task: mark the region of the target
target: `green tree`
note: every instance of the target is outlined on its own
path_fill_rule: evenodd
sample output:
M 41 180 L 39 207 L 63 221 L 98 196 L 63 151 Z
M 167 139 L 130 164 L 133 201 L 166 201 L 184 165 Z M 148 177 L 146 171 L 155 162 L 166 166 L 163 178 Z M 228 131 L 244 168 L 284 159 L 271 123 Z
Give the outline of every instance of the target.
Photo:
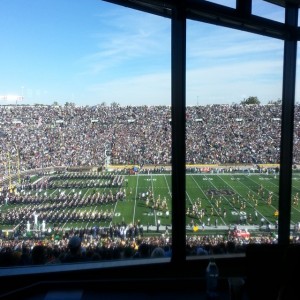
M 75 103 L 71 102 L 67 102 L 66 101 L 65 106 L 70 106 L 74 107 L 75 105 Z
M 267 103 L 269 104 L 280 105 L 282 104 L 282 100 L 280 99 L 276 99 L 278 100 L 271 100 Z
M 111 107 L 118 107 L 120 105 L 116 102 L 112 102 L 111 105 Z
M 242 105 L 255 104 L 259 105 L 260 103 L 259 99 L 255 96 L 251 96 L 241 101 L 241 103 Z

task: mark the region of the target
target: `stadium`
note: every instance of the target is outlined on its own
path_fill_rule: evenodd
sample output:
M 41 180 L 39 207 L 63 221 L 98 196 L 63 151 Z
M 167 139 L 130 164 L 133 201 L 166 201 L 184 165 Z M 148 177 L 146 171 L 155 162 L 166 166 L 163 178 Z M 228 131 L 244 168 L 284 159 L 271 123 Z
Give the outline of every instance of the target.
M 299 34 L 299 0 L 238 0 L 228 1 L 94 0 L 88 4 L 63 1 L 40 2 L 4 1 L 1 7 L 3 28 L 2 69 L 1 101 L 15 101 L 15 105 L 0 105 L 0 235 L 1 299 L 118 299 L 123 298 L 167 299 L 296 299 L 298 294 L 299 246 L 299 108 L 296 77 Z M 221 105 L 248 96 L 253 92 L 262 100 L 264 105 L 246 103 Z M 76 106 L 73 102 L 57 105 L 62 99 L 79 103 L 98 103 L 109 100 L 110 105 Z M 152 103 L 144 106 L 120 106 L 115 99 L 123 103 Z M 213 260 L 218 265 L 213 277 L 209 270 Z M 198 105 L 198 98 L 201 103 L 220 103 L 204 106 Z M 19 90 L 23 96 L 11 99 Z M 29 105 L 20 105 L 27 96 Z
M 62 232 L 76 229 L 85 230 L 96 230 L 104 235 L 117 236 L 137 236 L 150 233 L 159 235 L 172 233 L 171 175 L 171 131 L 170 107 L 163 106 L 121 107 L 117 105 L 108 106 L 78 107 L 70 105 L 60 106 L 18 106 L 1 106 L 1 137 L 2 141 L 1 162 L 2 185 L 1 198 L 1 229 L 7 235 L 20 235 L 24 237 L 40 237 L 55 232 Z M 187 107 L 186 148 L 186 189 L 186 233 L 222 232 L 225 236 L 236 224 L 254 233 L 263 231 L 276 232 L 278 221 L 278 190 L 280 123 L 280 105 L 218 105 Z M 299 159 L 298 128 L 295 131 L 293 194 L 295 199 L 292 211 L 291 229 L 297 234 L 300 215 L 298 207 L 297 166 Z M 296 121 L 300 116 L 299 109 L 297 105 Z

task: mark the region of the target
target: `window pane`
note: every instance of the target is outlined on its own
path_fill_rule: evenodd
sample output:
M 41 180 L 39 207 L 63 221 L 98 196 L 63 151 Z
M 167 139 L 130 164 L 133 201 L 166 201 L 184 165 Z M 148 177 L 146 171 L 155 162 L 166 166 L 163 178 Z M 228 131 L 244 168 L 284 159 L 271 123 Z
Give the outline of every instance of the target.
M 0 96 L 1 176 L 1 214 L 2 246 L 21 251 L 23 246 L 26 260 L 12 263 L 29 265 L 33 263 L 82 261 L 102 260 L 150 256 L 153 249 L 158 246 L 164 247 L 169 245 L 171 221 L 171 147 L 170 96 L 171 92 L 170 51 L 170 20 L 100 1 L 77 1 L 72 4 L 68 1 L 25 1 L 2 1 L 0 5 L 0 22 L 3 44 L 0 50 L 1 78 Z M 71 253 L 66 256 L 69 240 L 73 235 L 80 236 L 82 253 Z M 51 253 L 46 258 L 40 249 L 37 260 L 31 261 L 33 246 L 41 241 L 50 247 Z M 75 247 L 80 242 L 74 238 L 71 244 Z M 8 262 L 1 259 L 2 265 Z
M 229 7 L 234 8 L 236 7 L 236 0 L 207 0 L 208 2 L 212 2 L 218 4 Z
M 272 39 L 238 31 L 189 21 L 187 32 L 187 124 L 186 153 L 187 173 L 186 192 L 187 242 L 190 255 L 201 254 L 213 251 L 217 253 L 244 251 L 244 246 L 251 242 L 271 242 L 276 239 L 277 227 L 278 192 L 279 181 L 278 177 L 280 152 L 281 94 L 283 42 Z
M 252 13 L 255 15 L 279 22 L 284 23 L 285 17 L 284 7 L 272 3 L 272 0 L 268 1 L 262 0 L 253 0 Z
M 297 77 L 296 80 L 295 108 L 294 115 L 294 133 L 293 156 L 293 160 L 292 183 L 292 188 L 291 211 L 291 236 L 293 236 L 293 242 L 298 242 L 300 225 L 300 220 L 299 199 L 299 183 L 300 179 L 299 174 L 299 154 L 300 156 L 299 148 L 300 126 L 300 112 L 299 107 L 300 109 L 299 102 L 300 104 L 299 97 L 299 77 Z M 297 55 L 297 61 L 299 61 L 299 52 Z M 297 74 L 299 71 L 299 67 L 297 64 Z

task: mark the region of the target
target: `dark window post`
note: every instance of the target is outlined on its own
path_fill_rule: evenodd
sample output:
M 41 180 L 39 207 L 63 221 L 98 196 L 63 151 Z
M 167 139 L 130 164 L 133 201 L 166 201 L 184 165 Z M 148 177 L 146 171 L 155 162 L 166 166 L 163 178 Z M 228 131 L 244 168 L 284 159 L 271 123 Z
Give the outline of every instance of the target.
M 282 113 L 280 160 L 279 198 L 278 237 L 279 238 L 278 242 L 283 245 L 289 244 L 290 231 L 291 209 L 292 170 L 293 158 L 293 145 L 294 123 L 295 82 L 296 74 L 297 44 L 296 34 L 298 15 L 298 6 L 286 3 L 285 16 L 285 25 L 290 28 L 290 36 L 284 40 L 284 54 L 283 77 Z
M 185 234 L 186 223 L 185 216 L 185 160 L 186 155 L 185 136 L 185 119 L 186 115 L 185 113 L 186 97 L 185 93 L 186 75 L 186 28 L 185 5 L 183 0 L 177 7 L 173 9 L 171 31 L 171 46 L 172 52 L 171 56 L 172 70 L 171 89 L 172 137 L 172 261 L 177 265 L 185 261 L 185 243 L 186 245 Z

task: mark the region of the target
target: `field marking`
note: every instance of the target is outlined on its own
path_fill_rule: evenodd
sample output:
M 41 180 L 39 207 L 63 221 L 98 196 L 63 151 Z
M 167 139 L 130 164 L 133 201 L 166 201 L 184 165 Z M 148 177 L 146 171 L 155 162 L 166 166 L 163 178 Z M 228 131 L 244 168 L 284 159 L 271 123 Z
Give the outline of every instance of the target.
M 153 174 L 151 174 L 151 181 L 152 189 L 153 201 L 155 202 L 154 190 L 153 179 L 152 181 Z M 154 215 L 155 221 L 155 225 L 157 225 L 157 223 L 156 212 L 154 208 Z
M 279 186 L 270 181 L 269 183 L 270 183 L 276 187 L 277 191 L 279 191 Z M 274 191 L 270 191 L 270 189 L 265 186 L 264 185 L 264 189 L 268 191 L 269 193 L 272 192 Z M 277 197 L 277 202 L 278 204 L 279 197 L 280 196 L 276 193 L 277 194 L 273 193 L 274 196 Z M 258 185 L 259 185 L 259 184 L 250 178 L 249 178 L 251 181 Z M 274 209 L 275 208 L 276 210 L 276 207 L 272 205 Z M 268 178 L 271 179 L 273 178 Z M 256 191 L 255 193 L 257 193 Z
M 246 175 L 242 173 L 227 173 L 217 174 L 214 173 L 210 174 L 187 174 L 185 175 L 203 176 L 217 176 L 223 180 L 228 186 L 229 184 L 230 183 L 226 183 L 220 176 L 225 176 L 223 175 L 229 176 L 242 176 L 247 178 L 251 180 L 255 185 L 259 185 L 260 184 L 256 182 L 251 179 L 252 176 L 256 176 L 257 177 L 259 176 L 263 178 L 263 177 L 267 177 L 263 179 L 267 179 L 270 180 L 269 182 L 277 187 L 271 180 L 270 176 L 274 176 L 269 174 L 255 173 L 248 175 Z M 247 186 L 240 180 L 237 180 L 247 187 L 246 188 L 252 192 L 254 191 Z M 264 187 L 268 192 L 269 190 L 269 189 L 265 187 Z M 280 197 L 276 195 L 275 195 L 278 199 Z M 272 205 L 275 210 L 277 208 Z M 206 180 L 210 182 L 212 180 Z M 246 202 L 250 203 L 249 201 Z M 241 179 L 239 177 L 237 178 Z
M 207 197 L 203 191 L 203 190 L 199 185 L 197 181 L 196 181 L 194 177 L 191 178 L 195 181 L 195 182 L 198 187 L 199 189 L 200 187 L 200 189 L 205 196 L 206 198 L 209 202 L 217 214 L 220 218 L 224 225 L 227 225 L 222 217 L 215 208 L 215 207 L 212 203 L 210 199 Z M 209 181 L 210 183 L 212 182 L 210 181 Z
M 225 221 L 222 216 L 219 215 L 221 214 L 219 214 L 217 209 L 215 209 L 215 210 L 220 218 L 223 222 L 224 225 L 228 225 L 225 223 Z M 213 180 L 208 180 L 208 181 L 217 191 L 216 185 L 211 181 Z M 232 207 L 232 205 L 227 198 L 223 195 L 221 195 L 223 199 L 224 198 Z M 215 207 L 214 204 L 213 207 Z M 236 210 L 234 207 L 233 208 Z M 206 174 L 205 176 L 207 176 Z M 219 176 L 218 177 L 219 179 Z
M 139 174 L 137 177 L 136 186 L 135 197 L 134 204 L 134 208 L 133 215 L 132 224 L 134 224 L 136 210 L 137 196 L 138 184 L 139 178 Z M 127 197 L 127 194 L 126 195 Z
M 292 178 L 292 183 L 294 182 L 295 183 L 294 185 L 292 184 L 292 189 L 297 192 L 300 192 L 300 187 L 299 189 L 295 184 L 297 184 L 298 182 L 299 181 Z
M 293 207 L 292 200 L 291 198 L 291 210 L 293 209 L 298 212 L 300 212 L 300 210 L 294 206 Z M 269 182 L 274 185 L 275 185 L 278 191 L 279 191 L 279 186 L 271 181 Z M 279 195 L 274 195 L 277 197 L 277 202 L 279 206 Z M 290 219 L 291 224 L 295 224 L 295 222 L 294 222 L 291 220 Z M 300 191 L 298 188 L 294 188 L 298 191 Z M 277 209 L 276 207 L 272 205 L 275 209 Z M 293 185 L 290 187 L 293 188 Z M 265 188 L 266 189 L 269 191 L 269 189 Z M 251 180 L 254 182 L 256 181 Z M 293 194 L 290 195 L 293 196 Z M 272 179 L 271 177 L 270 179 Z
M 118 204 L 120 200 L 116 200 L 116 202 L 114 206 L 112 219 L 111 219 L 110 223 L 110 227 L 112 225 L 115 215 L 117 218 L 116 213 L 116 209 Z M 121 217 L 121 212 L 120 215 Z
M 168 188 L 170 197 L 172 198 L 172 195 L 171 190 L 168 183 L 166 178 L 166 174 L 164 174 L 164 177 Z
M 237 214 L 238 216 L 240 212 L 233 206 L 233 204 L 229 201 L 225 195 L 221 194 L 221 195 L 233 209 Z M 212 182 L 211 184 L 215 187 L 213 188 L 217 189 L 216 187 Z M 215 174 L 218 176 L 219 179 L 221 177 L 217 174 Z M 233 189 L 234 191 L 236 190 L 234 189 Z M 222 180 L 224 181 L 223 178 Z M 232 190 L 232 187 L 231 188 Z M 225 222 L 224 223 L 225 225 Z
M 256 211 L 258 211 L 258 212 L 261 216 L 262 217 L 271 224 L 272 224 L 261 212 L 254 207 L 252 206 L 254 205 L 250 204 L 252 203 L 247 200 L 247 203 L 251 205 L 250 206 Z M 236 191 L 238 195 L 242 197 L 244 199 L 240 193 L 235 190 L 237 189 L 232 188 L 233 187 L 222 178 L 221 177 L 219 178 L 223 180 L 222 181 L 234 190 Z M 247 190 L 248 188 L 251 192 L 252 190 L 241 181 L 240 181 L 243 185 L 247 187 Z M 257 182 L 256 184 L 258 184 Z M 247 177 L 248 179 L 248 176 Z
M 187 191 L 186 190 L 186 194 L 192 206 L 193 206 L 194 202 L 192 201 L 190 196 L 189 195 Z M 200 224 L 202 223 L 200 219 L 200 216 L 199 218 L 197 213 L 198 220 Z
M 172 193 L 169 185 L 165 174 L 164 175 L 164 176 L 168 189 L 171 200 L 171 206 L 170 204 L 171 210 L 169 209 L 169 205 L 168 208 L 169 214 L 170 216 L 170 211 L 172 212 Z M 167 205 L 168 205 L 169 199 L 167 199 Z
M 269 188 L 265 188 L 266 192 L 270 190 L 268 189 L 273 187 L 272 186 L 278 187 L 275 181 L 271 178 L 267 177 L 272 175 L 262 174 L 252 174 L 249 176 L 246 174 L 231 174 L 185 174 L 191 176 L 192 176 L 193 180 L 198 177 L 199 182 L 198 189 L 201 184 L 199 176 L 210 177 L 214 180 L 213 176 L 217 176 L 227 184 L 225 185 L 231 186 L 230 180 L 228 183 L 224 180 L 229 180 L 228 177 L 224 177 L 225 175 L 233 177 L 239 176 L 240 177 L 244 177 L 251 180 L 254 184 L 258 186 L 260 184 L 258 179 L 259 177 L 271 179 L 268 182 L 264 181 L 261 183 L 267 184 Z M 159 176 L 164 176 L 167 187 L 170 194 L 170 185 L 168 184 L 167 177 L 172 176 L 169 174 L 151 174 L 151 180 L 153 192 L 154 192 L 154 177 Z M 83 211 L 83 208 L 77 207 L 72 208 L 74 209 L 69 209 L 66 207 L 58 212 L 63 213 L 66 211 L 76 211 L 78 212 Z M 37 205 L 33 204 L 27 206 L 31 209 L 33 208 L 40 209 L 47 200 L 48 199 L 44 199 L 44 201 Z M 246 186 L 249 191 L 254 192 L 255 187 L 251 185 L 248 185 L 241 180 L 235 182 L 237 183 L 241 182 L 243 186 Z M 58 188 L 54 188 L 50 194 L 48 189 L 49 196 L 58 192 Z M 245 197 L 248 205 L 255 209 L 250 200 Z M 70 195 L 72 188 L 60 188 L 66 191 Z M 85 192 L 84 195 L 88 194 L 92 188 L 84 188 Z M 56 224 L 63 224 L 63 227 L 67 226 L 66 222 L 59 222 Z M 212 203 L 210 202 L 208 197 L 204 194 L 202 188 L 201 190 L 207 200 L 208 203 Z M 223 196 L 230 205 L 232 207 L 230 200 Z M 143 176 L 150 176 L 145 174 L 140 174 L 136 177 Z M 114 214 L 117 207 L 117 202 L 114 206 Z M 97 210 L 97 207 L 100 208 L 98 204 L 97 206 L 94 206 L 93 210 Z M 37 194 L 41 195 L 46 191 L 44 190 Z M 135 203 L 135 215 L 138 210 Z M 54 208 L 52 211 L 54 213 L 59 210 Z M 298 212 L 299 210 L 291 205 L 292 209 L 293 208 Z M 21 220 L 17 226 L 25 222 Z M 265 216 L 258 210 L 257 210 L 261 216 Z M 85 224 L 87 223 L 83 222 L 78 222 L 78 226 L 81 223 Z M 138 189 L 138 184 L 136 184 L 136 192 Z M 260 202 L 265 205 L 267 204 L 263 201 Z M 206 183 L 211 182 L 211 180 L 207 180 Z M 137 202 L 137 191 L 135 199 Z M 142 178 L 138 178 L 140 183 Z M 240 192 L 244 195 L 244 190 Z M 72 182 L 75 180 L 70 180 L 68 181 Z M 78 192 L 79 188 L 75 188 Z M 160 216 L 156 212 L 157 217 Z M 255 179 L 250 177 L 255 176 Z M 232 189 L 236 192 L 238 190 Z M 278 197 L 275 193 L 276 199 Z M 104 188 L 103 191 L 108 189 Z M 295 190 L 299 190 L 296 187 Z M 33 189 L 32 192 L 36 192 Z M 122 176 L 127 176 L 126 174 Z M 187 196 L 190 198 L 190 195 Z M 240 195 L 240 193 L 236 193 Z M 270 207 L 274 207 L 273 205 Z M 262 199 L 264 198 L 259 197 Z M 257 180 L 257 182 L 254 181 Z

